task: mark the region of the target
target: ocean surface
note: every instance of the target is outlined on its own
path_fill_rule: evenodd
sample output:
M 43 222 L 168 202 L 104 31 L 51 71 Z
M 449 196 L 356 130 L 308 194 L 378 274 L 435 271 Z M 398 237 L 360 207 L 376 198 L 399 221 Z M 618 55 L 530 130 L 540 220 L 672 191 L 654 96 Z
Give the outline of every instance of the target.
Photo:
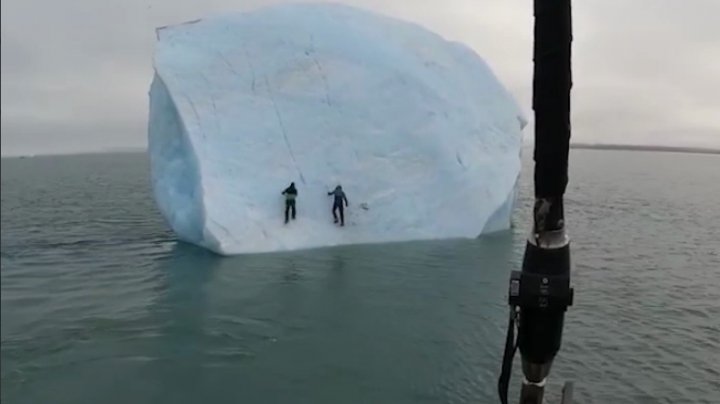
M 521 197 L 513 230 L 475 240 L 453 240 L 358 246 L 223 258 L 177 241 L 160 216 L 151 197 L 147 157 L 140 153 L 2 159 L 1 332 L 1 400 L 3 404 L 90 403 L 495 403 L 507 316 L 506 291 L 510 271 L 519 267 L 529 223 L 532 171 L 530 153 L 526 153 Z M 567 313 L 562 349 L 554 364 L 548 386 L 548 403 L 557 402 L 563 381 L 574 380 L 577 403 L 720 403 L 720 156 L 674 153 L 573 150 L 566 208 L 572 243 L 575 304 Z M 515 398 L 521 378 L 516 358 L 511 396 Z

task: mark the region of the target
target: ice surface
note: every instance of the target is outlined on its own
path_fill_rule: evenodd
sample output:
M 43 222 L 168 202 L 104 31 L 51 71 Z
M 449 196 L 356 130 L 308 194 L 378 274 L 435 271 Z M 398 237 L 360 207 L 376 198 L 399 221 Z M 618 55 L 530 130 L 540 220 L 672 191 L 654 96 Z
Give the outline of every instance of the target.
M 269 7 L 248 13 L 226 14 L 158 29 L 154 78 L 150 91 L 149 146 L 154 194 L 159 209 L 179 238 L 223 254 L 278 251 L 345 244 L 467 237 L 509 228 L 520 164 L 520 151 L 525 120 L 511 97 L 482 59 L 467 47 L 444 39 L 419 26 L 350 7 L 326 4 L 294 5 Z M 344 228 L 332 223 L 331 199 L 326 193 L 341 183 L 350 202 Z M 283 225 L 284 199 L 280 192 L 294 180 L 298 189 L 298 220 Z

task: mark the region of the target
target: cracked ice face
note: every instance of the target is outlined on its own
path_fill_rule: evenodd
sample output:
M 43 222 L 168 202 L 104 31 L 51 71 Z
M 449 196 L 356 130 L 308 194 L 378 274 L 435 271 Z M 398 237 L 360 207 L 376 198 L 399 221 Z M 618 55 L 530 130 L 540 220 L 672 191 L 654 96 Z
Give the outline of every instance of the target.
M 155 61 L 156 74 L 151 91 L 149 137 L 154 193 L 161 211 L 180 238 L 225 254 L 284 250 L 343 244 L 476 236 L 482 232 L 508 228 L 520 165 L 521 130 L 525 123 L 512 99 L 480 57 L 466 47 L 445 40 L 417 26 L 345 6 L 318 4 L 277 6 L 245 14 L 231 14 L 160 29 Z M 332 223 L 330 191 L 341 183 L 350 200 L 358 202 L 346 210 L 347 228 L 340 229 Z M 297 220 L 286 226 L 282 225 L 284 202 L 280 192 L 292 180 L 298 185 Z

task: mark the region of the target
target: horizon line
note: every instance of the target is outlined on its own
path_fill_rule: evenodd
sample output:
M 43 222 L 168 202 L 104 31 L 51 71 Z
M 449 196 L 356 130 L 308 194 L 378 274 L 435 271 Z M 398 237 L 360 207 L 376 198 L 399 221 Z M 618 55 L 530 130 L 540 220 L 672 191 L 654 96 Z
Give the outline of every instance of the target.
M 580 149 L 605 150 L 649 151 L 697 153 L 702 154 L 720 154 L 720 148 L 697 146 L 679 146 L 648 144 L 633 144 L 605 143 L 571 142 L 569 148 Z M 27 158 L 51 156 L 95 155 L 100 154 L 127 153 L 143 153 L 148 151 L 147 147 L 138 146 L 136 147 L 116 147 L 105 149 L 78 151 L 54 152 L 22 153 L 1 155 L 0 158 Z M 535 143 L 523 143 L 521 148 L 533 148 Z

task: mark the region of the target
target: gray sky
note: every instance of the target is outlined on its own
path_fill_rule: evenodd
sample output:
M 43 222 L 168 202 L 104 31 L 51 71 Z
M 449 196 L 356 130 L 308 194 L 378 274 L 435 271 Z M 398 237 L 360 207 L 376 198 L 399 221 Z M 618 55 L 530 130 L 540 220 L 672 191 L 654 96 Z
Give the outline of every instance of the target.
M 155 27 L 194 19 L 213 12 L 251 9 L 262 5 L 291 2 L 278 0 L 2 0 L 2 25 L 2 155 L 86 151 L 145 146 L 149 87 L 152 76 L 152 57 Z M 720 0 L 575 0 L 574 4 L 573 87 L 573 139 L 578 142 L 620 143 L 720 147 Z M 532 50 L 532 0 L 347 0 L 343 1 L 421 24 L 449 39 L 461 41 L 472 47 L 490 64 L 505 86 L 514 94 L 527 116 L 531 118 Z M 529 126 L 525 137 L 531 139 L 533 130 Z

